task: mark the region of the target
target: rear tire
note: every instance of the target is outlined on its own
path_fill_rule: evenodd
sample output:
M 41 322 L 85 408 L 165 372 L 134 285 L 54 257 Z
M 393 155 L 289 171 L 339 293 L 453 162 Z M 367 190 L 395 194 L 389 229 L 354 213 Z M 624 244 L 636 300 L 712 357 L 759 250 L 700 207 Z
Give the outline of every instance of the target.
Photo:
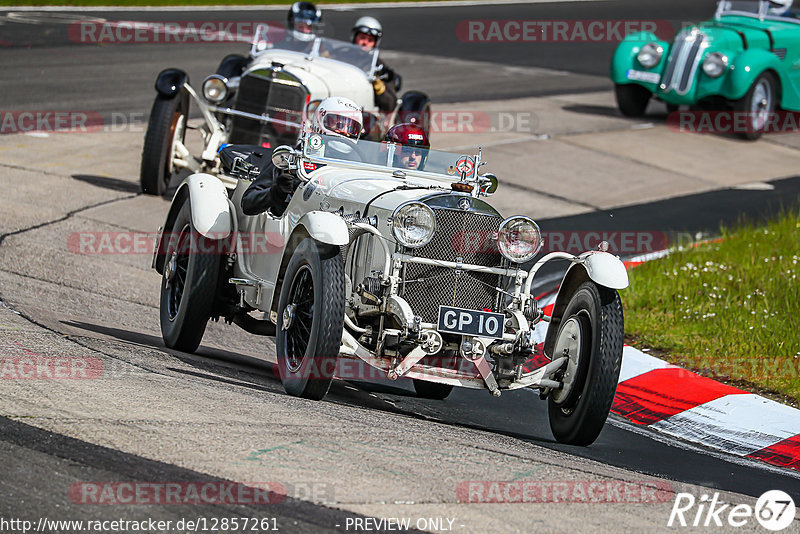
M 190 200 L 187 200 L 181 208 L 171 229 L 165 229 L 166 254 L 161 287 L 160 308 L 160 320 L 163 339 L 167 347 L 191 353 L 197 349 L 202 339 L 207 323 L 213 312 L 220 260 L 220 256 L 215 249 L 216 242 L 200 236 L 192 225 Z
M 620 111 L 624 116 L 629 117 L 638 118 L 644 116 L 647 107 L 652 95 L 650 91 L 640 85 L 634 84 L 617 84 L 615 87 L 616 100 Z
M 183 143 L 185 139 L 186 123 L 188 116 L 188 93 L 183 91 L 171 98 L 158 94 L 152 107 L 144 142 L 140 172 L 141 189 L 144 194 L 157 195 L 163 195 L 166 191 L 172 178 L 178 171 L 173 164 L 174 146 L 176 141 Z
M 327 247 L 321 250 L 313 239 L 305 238 L 293 253 L 287 268 L 279 299 L 276 344 L 279 373 L 285 390 L 291 395 L 320 401 L 327 393 L 333 378 L 341 345 L 344 326 L 345 286 L 344 266 L 339 247 Z
M 418 379 L 413 379 L 413 384 L 417 397 L 426 399 L 437 400 L 443 400 L 447 398 L 452 391 L 454 386 L 449 384 L 436 383 Z
M 614 290 L 598 286 L 593 281 L 585 281 L 572 295 L 559 326 L 556 347 L 566 347 L 572 363 L 565 372 L 571 375 L 571 389 L 565 381 L 564 391 L 551 393 L 548 399 L 548 410 L 550 426 L 554 436 L 561 443 L 586 446 L 594 442 L 604 426 L 614 398 L 621 365 L 624 330 L 624 320 L 622 306 L 618 293 Z M 554 359 L 561 355 L 553 354 Z

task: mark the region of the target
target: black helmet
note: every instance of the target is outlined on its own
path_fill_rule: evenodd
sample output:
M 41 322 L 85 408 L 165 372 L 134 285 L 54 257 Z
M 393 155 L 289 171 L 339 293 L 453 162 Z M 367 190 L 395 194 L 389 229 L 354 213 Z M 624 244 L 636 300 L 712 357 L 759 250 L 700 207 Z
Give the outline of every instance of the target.
M 313 3 L 305 1 L 299 1 L 293 3 L 287 15 L 287 28 L 295 38 L 302 40 L 310 40 L 314 37 L 315 29 L 321 22 L 322 12 Z M 298 23 L 306 27 L 297 28 Z M 302 31 L 307 29 L 309 31 Z

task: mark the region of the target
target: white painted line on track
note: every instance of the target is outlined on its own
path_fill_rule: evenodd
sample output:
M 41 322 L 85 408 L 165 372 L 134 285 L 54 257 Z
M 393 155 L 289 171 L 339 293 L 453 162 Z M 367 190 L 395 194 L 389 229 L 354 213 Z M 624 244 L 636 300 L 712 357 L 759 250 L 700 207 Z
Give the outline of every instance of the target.
M 279 5 L 240 5 L 176 6 L 4 6 L 1 11 L 127 11 L 287 11 L 291 4 Z M 486 1 L 460 0 L 443 0 L 441 1 L 402 2 L 348 3 L 321 5 L 321 9 L 332 11 L 344 11 L 360 9 L 388 9 L 418 7 L 463 7 L 526 4 L 547 4 L 601 2 L 606 0 L 494 0 L 490 2 Z
M 623 347 L 623 355 L 621 368 L 618 382 L 623 382 L 656 369 L 673 368 L 677 367 L 663 360 L 648 355 L 630 346 Z
M 768 447 L 800 433 L 800 420 L 796 409 L 754 394 L 732 394 L 713 400 L 649 425 L 661 432 L 693 441 L 733 454 L 743 456 Z

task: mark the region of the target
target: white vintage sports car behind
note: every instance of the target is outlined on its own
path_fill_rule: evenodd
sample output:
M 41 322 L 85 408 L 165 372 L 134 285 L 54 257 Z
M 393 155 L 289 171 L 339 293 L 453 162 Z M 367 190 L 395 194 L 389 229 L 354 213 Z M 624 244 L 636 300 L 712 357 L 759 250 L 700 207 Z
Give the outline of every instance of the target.
M 249 157 L 257 163 L 253 170 L 234 146 L 222 150 L 231 162 L 224 171 L 239 183 L 231 196 L 216 175 L 195 174 L 186 179 L 175 194 L 153 264 L 163 276 L 161 290 L 161 325 L 166 346 L 190 352 L 198 347 L 209 318 L 223 318 L 253 333 L 276 336 L 278 368 L 287 393 L 320 400 L 327 394 L 338 358 L 356 358 L 383 372 L 389 379 L 412 378 L 418 396 L 443 400 L 454 386 L 484 389 L 498 397 L 504 389 L 535 388 L 548 400 L 551 431 L 560 442 L 585 445 L 594 441 L 605 423 L 615 392 L 623 348 L 623 311 L 617 290 L 628 287 L 627 272 L 618 258 L 600 250 L 574 255 L 557 252 L 543 256 L 527 271 L 520 266 L 535 257 L 543 244 L 538 226 L 526 216 L 502 217 L 485 199 L 497 189 L 497 177 L 480 173 L 482 156 L 429 151 L 422 171 L 395 167 L 395 145 L 306 133 L 298 151 L 285 146 Z M 283 215 L 245 216 L 240 209 L 241 198 L 257 171 L 259 156 L 293 173 L 302 181 Z M 530 292 L 532 280 L 543 263 L 562 258 L 571 262 L 561 284 L 551 318 L 545 316 Z M 526 366 L 535 348 L 534 326 L 543 321 L 550 321 L 544 345 L 546 364 L 533 370 Z
M 151 110 L 143 147 L 140 177 L 143 193 L 160 195 L 165 192 L 173 176 L 184 171 L 217 173 L 217 149 L 228 143 L 273 147 L 283 144 L 294 144 L 301 132 L 301 126 L 320 101 L 330 96 L 347 97 L 363 107 L 368 135 L 380 139 L 392 125 L 402 122 L 418 122 L 427 126 L 430 121 L 430 102 L 425 93 L 406 90 L 391 113 L 379 113 L 372 84 L 378 67 L 378 50 L 366 51 L 353 44 L 322 37 L 307 41 L 287 39 L 274 44 L 269 42 L 268 25 L 259 25 L 256 31 L 249 57 L 230 55 L 223 59 L 217 73 L 207 77 L 200 86 L 191 86 L 187 73 L 177 68 L 164 69 L 154 82 L 157 94 Z M 202 138 L 204 148 L 201 154 L 192 154 L 185 144 L 190 103 L 200 111 L 203 121 L 197 129 Z M 399 76 L 395 82 L 399 91 Z

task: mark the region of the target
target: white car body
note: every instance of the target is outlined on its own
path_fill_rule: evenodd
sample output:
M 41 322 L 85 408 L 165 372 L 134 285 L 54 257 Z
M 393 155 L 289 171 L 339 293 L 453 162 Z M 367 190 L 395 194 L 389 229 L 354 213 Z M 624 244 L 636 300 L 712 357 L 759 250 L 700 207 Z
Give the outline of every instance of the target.
M 552 251 L 527 268 L 522 267 L 542 246 L 538 226 L 524 216 L 504 218 L 484 199 L 498 186 L 494 175 L 480 175 L 481 157 L 428 151 L 421 170 L 398 168 L 394 144 L 359 141 L 346 157 L 335 151 L 353 144 L 338 137 L 306 132 L 298 150 L 282 146 L 271 155 L 278 166 L 282 163 L 301 181 L 281 217 L 266 212 L 252 217 L 241 212 L 242 197 L 250 186 L 250 175 L 227 177 L 237 183 L 229 198 L 223 187 L 199 187 L 210 176 L 194 174 L 178 189 L 166 224 L 167 229 L 183 204 L 190 202 L 195 230 L 211 240 L 230 240 L 225 270 L 219 279 L 227 283 L 235 306 L 211 313 L 241 325 L 241 314 L 261 310 L 265 327 L 249 330 L 282 334 L 293 327 L 294 301 L 283 310 L 279 304 L 291 290 L 287 267 L 308 239 L 343 263 L 343 325 L 338 357 L 359 359 L 394 380 L 404 377 L 446 388 L 456 386 L 485 389 L 497 397 L 504 390 L 532 387 L 551 397 L 558 415 L 563 402 L 579 403 L 572 391 L 573 379 L 586 389 L 595 371 L 586 367 L 602 360 L 604 373 L 618 374 L 622 349 L 622 311 L 616 291 L 628 285 L 627 271 L 619 258 L 597 249 L 578 256 Z M 551 318 L 544 316 L 531 292 L 532 279 L 544 264 L 555 259 L 570 260 Z M 428 239 L 423 246 L 405 246 L 396 227 L 410 224 L 411 232 L 417 231 L 419 218 L 408 220 L 404 210 L 410 206 L 432 213 L 436 224 L 424 228 Z M 580 435 L 571 426 L 553 431 L 561 441 L 586 444 L 594 440 L 607 415 L 614 390 L 606 391 L 593 430 Z M 535 369 L 524 368 L 524 361 L 540 346 L 534 334 L 537 323 L 553 321 L 558 327 L 548 327 L 543 349 L 550 362 Z M 516 262 L 497 243 L 508 240 L 532 246 L 533 253 Z M 156 257 L 154 263 L 168 283 L 177 251 Z M 592 291 L 605 296 L 595 304 L 580 304 Z M 533 232 L 508 233 L 511 222 L 520 223 Z M 432 363 L 436 357 L 458 364 L 453 368 Z M 220 221 L 206 233 L 210 221 Z

